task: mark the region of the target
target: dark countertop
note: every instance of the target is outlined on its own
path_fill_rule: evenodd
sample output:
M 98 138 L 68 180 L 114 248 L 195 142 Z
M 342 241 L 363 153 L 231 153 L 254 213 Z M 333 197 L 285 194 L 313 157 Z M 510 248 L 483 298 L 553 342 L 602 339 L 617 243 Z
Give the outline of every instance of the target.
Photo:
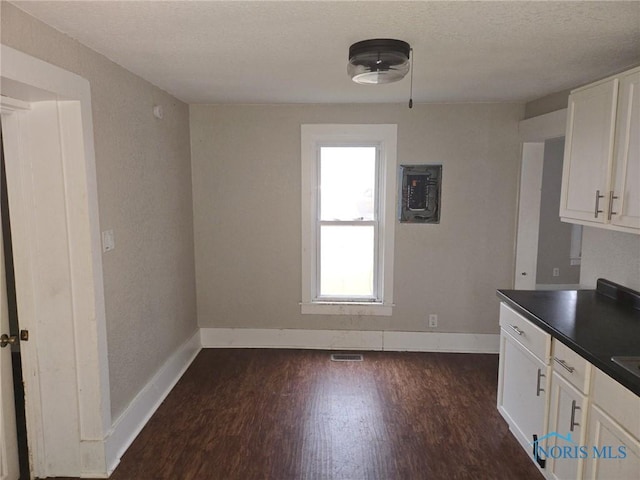
M 605 373 L 635 393 L 640 397 L 640 379 L 610 360 L 612 356 L 640 356 L 640 311 L 631 305 L 615 300 L 597 290 L 560 290 L 554 291 L 498 290 L 497 294 L 500 299 L 526 318 L 583 357 Z

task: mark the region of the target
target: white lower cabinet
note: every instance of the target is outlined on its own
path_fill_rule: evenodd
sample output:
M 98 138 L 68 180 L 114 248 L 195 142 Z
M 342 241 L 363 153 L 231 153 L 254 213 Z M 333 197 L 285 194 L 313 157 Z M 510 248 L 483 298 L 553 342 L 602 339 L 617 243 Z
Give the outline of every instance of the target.
M 586 462 L 585 479 L 594 480 L 637 480 L 640 476 L 640 442 L 634 438 L 620 425 L 598 407 L 594 405 L 589 408 L 589 421 L 588 428 L 589 434 L 585 443 L 591 450 L 589 458 Z
M 588 422 L 586 444 L 591 450 L 589 457 L 585 463 L 585 473 L 583 478 L 587 480 L 637 480 L 640 476 L 640 398 L 599 370 L 594 368 Z
M 504 357 L 504 365 L 502 371 L 503 384 L 505 385 L 497 407 L 508 422 L 514 434 L 523 446 L 529 449 L 533 458 L 533 443 L 537 437 L 543 435 L 546 427 L 545 421 L 547 398 L 547 372 L 548 366 L 515 341 L 511 336 L 503 333 L 501 341 L 501 352 Z
M 573 480 L 581 478 L 584 460 L 581 446 L 585 445 L 584 440 L 587 411 L 587 397 L 556 372 L 552 376 L 547 444 L 546 451 L 548 478 L 563 480 Z
M 502 303 L 500 313 L 501 339 L 497 407 L 516 438 L 547 479 L 559 480 L 640 480 L 640 397 L 612 379 L 565 345 L 549 335 Z M 539 448 L 533 449 L 537 438 Z
M 545 435 L 549 386 L 549 370 L 548 359 L 550 348 L 550 336 L 504 305 L 502 305 L 500 322 L 501 326 L 501 339 L 498 396 L 497 408 L 508 423 L 512 432 L 533 460 L 537 462 L 535 444 L 538 438 Z

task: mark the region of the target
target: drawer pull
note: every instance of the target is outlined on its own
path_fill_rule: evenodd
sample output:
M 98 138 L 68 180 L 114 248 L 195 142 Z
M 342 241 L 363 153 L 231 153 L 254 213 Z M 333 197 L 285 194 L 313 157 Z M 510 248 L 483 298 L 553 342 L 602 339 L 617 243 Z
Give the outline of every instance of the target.
M 571 416 L 570 423 L 570 431 L 572 432 L 574 431 L 574 427 L 579 426 L 581 425 L 575 421 L 575 416 L 576 410 L 580 410 L 582 408 L 578 406 L 577 406 L 575 400 L 572 400 Z
M 575 368 L 567 365 L 566 361 L 559 359 L 556 357 L 554 357 L 554 361 L 556 362 L 570 373 L 573 373 L 575 370 Z
M 511 328 L 519 335 L 523 335 L 524 333 L 524 331 L 520 329 L 515 325 L 510 325 Z
M 545 389 L 541 388 L 541 379 L 542 377 L 546 377 L 547 376 L 541 372 L 543 371 L 539 368 L 538 367 L 537 379 L 536 396 L 538 396 L 539 397 L 541 392 L 544 392 L 544 390 Z

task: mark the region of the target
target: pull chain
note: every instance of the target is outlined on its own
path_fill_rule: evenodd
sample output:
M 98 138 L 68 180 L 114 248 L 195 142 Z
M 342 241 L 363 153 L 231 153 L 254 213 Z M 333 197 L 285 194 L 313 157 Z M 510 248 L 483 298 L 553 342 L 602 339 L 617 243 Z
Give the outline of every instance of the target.
M 412 93 L 413 91 L 413 50 L 411 47 L 410 52 L 410 67 L 411 71 L 410 76 L 410 91 L 409 108 L 412 109 L 413 105 Z

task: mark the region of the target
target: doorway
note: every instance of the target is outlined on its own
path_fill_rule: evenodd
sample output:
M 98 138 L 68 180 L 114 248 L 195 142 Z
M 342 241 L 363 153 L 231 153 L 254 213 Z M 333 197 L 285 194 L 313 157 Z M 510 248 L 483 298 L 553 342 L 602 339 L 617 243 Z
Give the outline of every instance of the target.
M 4 253 L 4 270 L 6 290 L 7 307 L 9 327 L 8 335 L 19 338 L 19 329 L 16 296 L 16 289 L 11 236 L 11 227 L 8 204 L 5 162 L 2 129 L 0 123 L 0 213 L 2 228 L 2 246 Z M 22 366 L 20 351 L 20 342 L 11 346 L 11 356 L 13 388 L 18 455 L 19 475 L 21 480 L 30 478 L 29 461 L 26 424 L 24 388 Z
M 521 121 L 519 127 L 523 144 L 519 197 L 514 288 L 526 290 L 545 289 L 578 288 L 581 239 L 582 233 L 581 228 L 561 222 L 559 218 L 559 204 L 567 109 L 558 111 Z
M 562 178 L 564 150 L 564 136 L 546 140 L 544 146 L 538 241 L 537 266 L 535 274 L 535 281 L 536 289 L 574 289 L 579 285 L 581 254 L 582 226 L 560 221 L 559 212 Z

